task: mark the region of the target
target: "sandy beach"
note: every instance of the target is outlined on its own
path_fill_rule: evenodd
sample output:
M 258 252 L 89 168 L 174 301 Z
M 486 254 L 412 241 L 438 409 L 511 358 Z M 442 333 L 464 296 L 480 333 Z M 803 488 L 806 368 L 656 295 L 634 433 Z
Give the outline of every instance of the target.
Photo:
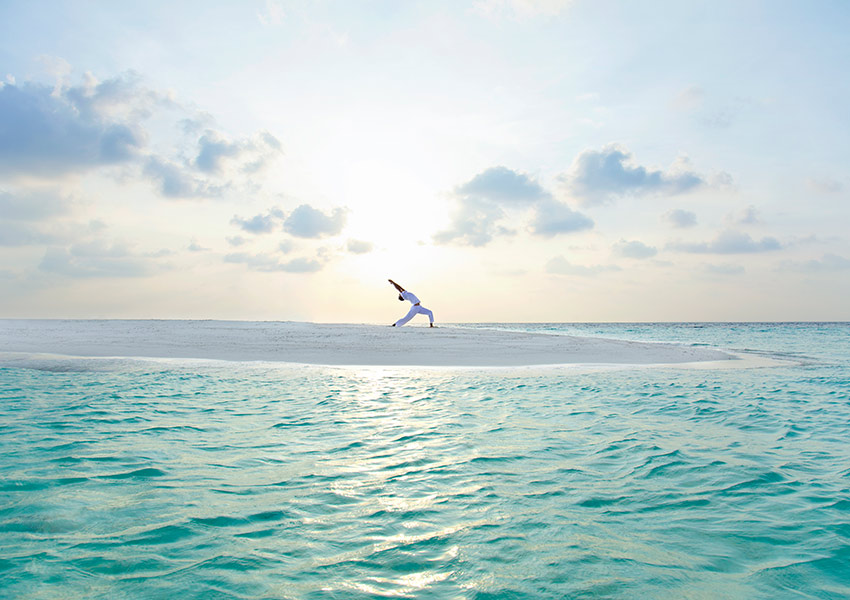
M 0 353 L 42 353 L 88 357 L 123 357 L 212 359 L 238 361 L 274 361 L 320 365 L 455 366 L 520 366 L 565 364 L 618 365 L 677 364 L 734 359 L 731 355 L 716 349 L 665 343 L 646 343 L 598 338 L 516 332 L 493 329 L 464 328 L 459 326 L 393 328 L 384 326 L 360 324 L 320 324 L 295 322 L 127 320 L 1 320 L 0 325 Z

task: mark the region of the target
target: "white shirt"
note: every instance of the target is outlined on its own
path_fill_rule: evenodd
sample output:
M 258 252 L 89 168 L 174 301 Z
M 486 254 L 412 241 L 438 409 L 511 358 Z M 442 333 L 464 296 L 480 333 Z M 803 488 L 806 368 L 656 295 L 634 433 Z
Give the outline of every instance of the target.
M 411 292 L 410 292 L 406 290 L 402 292 L 401 291 L 401 296 L 406 300 L 410 301 L 411 303 L 415 305 L 415 304 L 420 303 L 420 301 L 417 296 L 416 296 Z

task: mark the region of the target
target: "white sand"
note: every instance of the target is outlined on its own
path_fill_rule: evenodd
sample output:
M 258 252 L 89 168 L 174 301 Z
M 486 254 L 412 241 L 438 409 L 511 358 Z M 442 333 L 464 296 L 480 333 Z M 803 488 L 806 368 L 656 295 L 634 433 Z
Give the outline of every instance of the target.
M 276 361 L 323 365 L 513 366 L 569 364 L 597 365 L 650 364 L 676 364 L 734 359 L 731 355 L 714 349 L 662 343 L 645 343 L 596 338 L 526 333 L 444 326 L 438 328 L 416 327 L 395 328 L 373 325 L 296 323 L 288 322 L 105 320 L 0 320 L 0 353 L 42 353 L 72 356 L 218 359 L 238 361 Z

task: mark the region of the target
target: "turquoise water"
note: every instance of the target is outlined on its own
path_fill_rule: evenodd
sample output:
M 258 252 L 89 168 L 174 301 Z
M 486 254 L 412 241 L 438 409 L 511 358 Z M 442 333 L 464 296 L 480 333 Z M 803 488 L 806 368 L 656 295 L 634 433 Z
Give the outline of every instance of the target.
M 0 598 L 848 598 L 850 587 L 850 324 L 499 325 L 498 327 L 640 340 L 681 341 L 781 356 L 792 361 L 780 367 L 729 370 L 532 368 L 522 369 L 327 368 L 259 363 L 40 358 L 23 367 L 0 366 Z

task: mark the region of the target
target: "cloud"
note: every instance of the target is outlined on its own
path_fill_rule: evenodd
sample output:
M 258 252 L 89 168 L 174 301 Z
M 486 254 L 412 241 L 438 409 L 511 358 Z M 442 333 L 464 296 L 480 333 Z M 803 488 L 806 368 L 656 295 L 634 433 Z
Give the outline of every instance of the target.
M 285 13 L 280 3 L 273 0 L 265 0 L 265 10 L 256 14 L 261 24 L 265 26 L 274 26 L 281 25 L 285 17 Z
M 222 174 L 228 164 L 234 164 L 244 172 L 253 173 L 259 170 L 269 158 L 281 152 L 281 143 L 272 135 L 265 131 L 257 133 L 251 138 L 235 140 L 229 140 L 220 133 L 212 130 L 206 130 L 198 141 L 198 153 L 194 161 L 194 166 L 200 171 L 207 174 Z
M 176 107 L 168 94 L 161 94 L 143 87 L 141 77 L 136 73 L 131 71 L 118 76 L 99 81 L 94 75 L 88 72 L 84 74 L 82 86 L 67 86 L 64 92 L 65 96 L 70 99 L 80 116 L 85 119 L 109 119 L 135 125 L 151 117 L 157 107 Z M 54 96 L 58 93 L 54 88 Z
M 228 141 L 214 131 L 207 131 L 200 139 L 198 143 L 199 147 L 199 152 L 195 160 L 195 166 L 200 170 L 207 173 L 217 173 L 221 171 L 223 162 L 225 158 L 234 157 L 239 155 L 241 151 L 241 146 L 237 143 Z
M 676 228 L 686 228 L 694 226 L 697 224 L 697 218 L 695 213 L 681 209 L 673 209 L 663 215 L 663 219 Z
M 371 252 L 374 246 L 371 242 L 353 239 L 349 239 L 347 242 L 347 249 L 350 253 L 355 254 L 365 254 Z
M 759 214 L 758 210 L 752 205 L 751 205 L 746 208 L 736 212 L 726 215 L 725 220 L 727 224 L 734 225 L 751 225 L 760 223 Z
M 190 252 L 206 252 L 211 249 L 201 246 L 196 240 L 193 239 L 187 248 Z
M 141 108 L 152 101 L 149 94 L 130 94 L 127 90 L 136 88 L 135 80 L 119 77 L 100 82 L 59 90 L 36 83 L 26 83 L 22 85 L 6 84 L 0 87 L 0 175 L 31 175 L 47 177 L 60 176 L 70 172 L 127 162 L 139 155 L 145 144 L 145 135 L 140 126 L 140 121 L 147 113 Z
M 601 151 L 586 150 L 577 157 L 568 171 L 559 178 L 569 192 L 587 205 L 603 204 L 619 196 L 653 193 L 676 194 L 688 191 L 706 183 L 703 177 L 680 166 L 666 171 L 648 169 L 642 166 L 633 164 L 631 153 L 617 145 L 606 145 Z
M 103 224 L 98 221 L 93 221 L 86 224 L 73 221 L 68 217 L 73 217 L 77 203 L 73 198 L 51 190 L 24 190 L 13 193 L 0 189 L 0 245 L 5 247 L 51 244 L 59 245 L 67 243 L 78 237 L 93 233 L 103 228 Z
M 155 263 L 150 260 L 151 257 L 141 257 L 133 255 L 125 245 L 118 243 L 106 246 L 101 240 L 71 245 L 69 249 L 53 247 L 47 250 L 39 266 L 43 271 L 75 278 L 110 277 L 141 277 L 151 275 L 155 270 Z
M 265 272 L 313 273 L 322 269 L 323 263 L 317 260 L 300 257 L 282 263 L 278 258 L 270 254 L 262 254 L 232 253 L 224 257 L 224 262 L 247 265 L 250 269 Z
M 546 265 L 546 272 L 559 275 L 595 276 L 604 273 L 621 271 L 622 269 L 615 265 L 596 265 L 590 266 L 575 264 L 570 262 L 564 257 L 559 255 L 549 260 Z
M 522 19 L 534 17 L 555 17 L 564 11 L 572 4 L 574 0 L 475 0 L 472 6 L 474 12 L 488 18 L 507 18 Z
M 232 139 L 209 128 L 198 138 L 195 129 L 184 126 L 190 122 L 197 127 L 210 122 L 210 118 L 197 110 L 180 106 L 169 96 L 143 87 L 139 75 L 131 72 L 100 81 L 88 72 L 79 85 L 70 85 L 64 74 L 55 87 L 32 82 L 19 85 L 12 83 L 0 84 L 0 176 L 54 178 L 104 167 L 119 165 L 139 169 L 123 171 L 152 180 L 162 195 L 169 198 L 206 198 L 218 196 L 225 190 L 259 171 L 283 151 L 280 141 L 267 131 L 260 131 L 251 136 Z M 176 140 L 168 139 L 168 145 L 178 147 L 174 155 L 162 155 L 150 151 L 149 146 L 162 147 L 162 143 L 149 144 L 145 123 L 155 117 L 156 122 L 176 116 Z M 187 153 L 195 158 L 186 159 Z
M 321 270 L 323 266 L 318 260 L 305 258 L 301 258 L 296 258 L 283 264 L 283 271 L 294 273 L 309 273 Z
M 779 266 L 779 270 L 806 273 L 825 273 L 850 270 L 850 259 L 832 253 L 828 253 L 823 255 L 821 259 L 812 259 L 804 262 L 790 261 L 782 261 Z
M 841 193 L 844 189 L 844 185 L 839 181 L 828 178 L 809 178 L 807 181 L 808 186 L 813 190 L 819 193 L 826 194 L 834 194 Z
M 702 87 L 693 85 L 683 90 L 673 99 L 672 104 L 674 108 L 684 111 L 692 111 L 701 108 L 705 100 L 706 93 Z
M 691 86 L 681 91 L 672 101 L 671 105 L 673 109 L 690 114 L 700 125 L 714 129 L 723 129 L 732 126 L 741 114 L 758 106 L 759 103 L 750 98 L 738 97 L 731 99 L 727 99 L 721 103 L 716 99 L 712 99 L 704 88 L 697 86 Z
M 535 215 L 531 223 L 532 233 L 548 237 L 563 233 L 575 232 L 593 228 L 594 221 L 579 212 L 571 210 L 566 204 L 550 199 L 541 202 L 536 206 Z
M 735 185 L 734 178 L 728 172 L 720 171 L 712 174 L 708 179 L 708 183 L 711 187 L 719 189 L 734 189 Z
M 649 246 L 637 240 L 633 241 L 620 240 L 617 244 L 614 245 L 614 252 L 619 255 L 624 257 L 636 259 L 644 259 L 652 257 L 657 254 L 657 248 Z
M 701 270 L 707 273 L 726 276 L 733 275 L 738 275 L 745 272 L 745 268 L 741 265 L 728 263 L 714 264 L 709 264 L 707 263 L 700 266 Z
M 336 207 L 331 214 L 327 214 L 306 204 L 302 204 L 290 213 L 283 225 L 285 231 L 296 237 L 307 238 L 320 238 L 339 234 L 344 227 L 347 220 L 347 209 Z
M 233 178 L 235 174 L 255 174 L 263 168 L 269 160 L 280 154 L 280 142 L 268 132 L 260 132 L 249 138 L 231 141 L 220 134 L 208 129 L 198 141 L 198 153 L 194 161 L 183 161 L 179 163 L 157 155 L 148 155 L 144 163 L 143 174 L 155 182 L 163 196 L 171 198 L 205 198 L 221 196 L 223 192 L 234 184 Z
M 33 245 L 61 243 L 67 240 L 67 236 L 60 231 L 51 230 L 38 223 L 0 220 L 0 247 L 13 247 Z
M 754 240 L 749 234 L 728 230 L 719 234 L 714 240 L 707 242 L 690 243 L 682 242 L 673 242 L 667 245 L 668 249 L 684 252 L 706 254 L 741 254 L 766 252 L 778 250 L 783 247 L 779 241 L 772 237 L 764 237 L 760 240 Z
M 282 152 L 282 146 L 279 140 L 267 131 L 261 131 L 251 137 L 234 140 L 229 140 L 221 133 L 207 129 L 198 141 L 198 153 L 194 161 L 194 166 L 203 173 L 214 175 L 222 175 L 230 166 L 244 173 L 253 174 L 262 169 L 268 161 Z
M 251 137 L 232 141 L 215 131 L 207 130 L 198 141 L 198 154 L 194 160 L 177 162 L 155 155 L 146 156 L 142 173 L 155 182 L 163 196 L 171 198 L 207 198 L 221 196 L 223 192 L 234 184 L 233 177 L 235 173 L 254 174 L 262 169 L 270 159 L 281 153 L 280 141 L 267 132 L 260 132 Z
M 53 191 L 25 191 L 15 194 L 0 189 L 0 213 L 4 220 L 27 221 L 51 219 L 56 217 L 68 215 L 71 211 L 74 201 L 69 197 Z
M 60 57 L 44 54 L 42 54 L 35 57 L 35 61 L 45 73 L 53 77 L 56 81 L 55 91 L 58 93 L 62 88 L 63 84 L 67 85 L 68 77 L 73 69 L 69 62 Z M 11 78 L 9 82 L 14 83 L 14 79 L 11 75 L 6 78 Z
M 278 209 L 270 209 L 266 215 L 259 214 L 248 219 L 244 219 L 235 214 L 230 224 L 236 225 L 246 232 L 256 234 L 269 233 L 274 230 L 278 222 L 284 218 L 284 213 Z
M 453 214 L 450 228 L 439 232 L 432 237 L 437 244 L 457 243 L 477 247 L 483 246 L 490 242 L 497 233 L 506 233 L 506 229 L 497 226 L 497 222 L 505 216 L 504 211 L 496 204 L 489 200 L 473 196 L 467 196 L 459 199 L 457 208 Z
M 497 166 L 488 169 L 477 175 L 468 182 L 457 187 L 455 193 L 460 196 L 472 196 L 489 200 L 504 205 L 519 205 L 528 204 L 550 196 L 539 184 L 524 174 L 516 172 L 503 166 Z
M 221 196 L 225 186 L 215 186 L 206 181 L 196 177 L 186 169 L 175 163 L 159 157 L 150 156 L 144 166 L 143 173 L 158 184 L 159 190 L 163 196 L 171 198 L 207 198 Z
M 437 244 L 453 243 L 478 247 L 486 245 L 496 237 L 516 234 L 516 230 L 499 223 L 510 215 L 506 211 L 525 211 L 530 209 L 534 212 L 529 230 L 534 234 L 549 237 L 559 234 L 593 228 L 593 221 L 582 214 L 572 210 L 566 204 L 556 201 L 548 191 L 527 175 L 501 166 L 496 166 L 479 173 L 468 182 L 455 188 L 453 194 L 457 203 L 448 229 L 439 232 L 432 237 Z

